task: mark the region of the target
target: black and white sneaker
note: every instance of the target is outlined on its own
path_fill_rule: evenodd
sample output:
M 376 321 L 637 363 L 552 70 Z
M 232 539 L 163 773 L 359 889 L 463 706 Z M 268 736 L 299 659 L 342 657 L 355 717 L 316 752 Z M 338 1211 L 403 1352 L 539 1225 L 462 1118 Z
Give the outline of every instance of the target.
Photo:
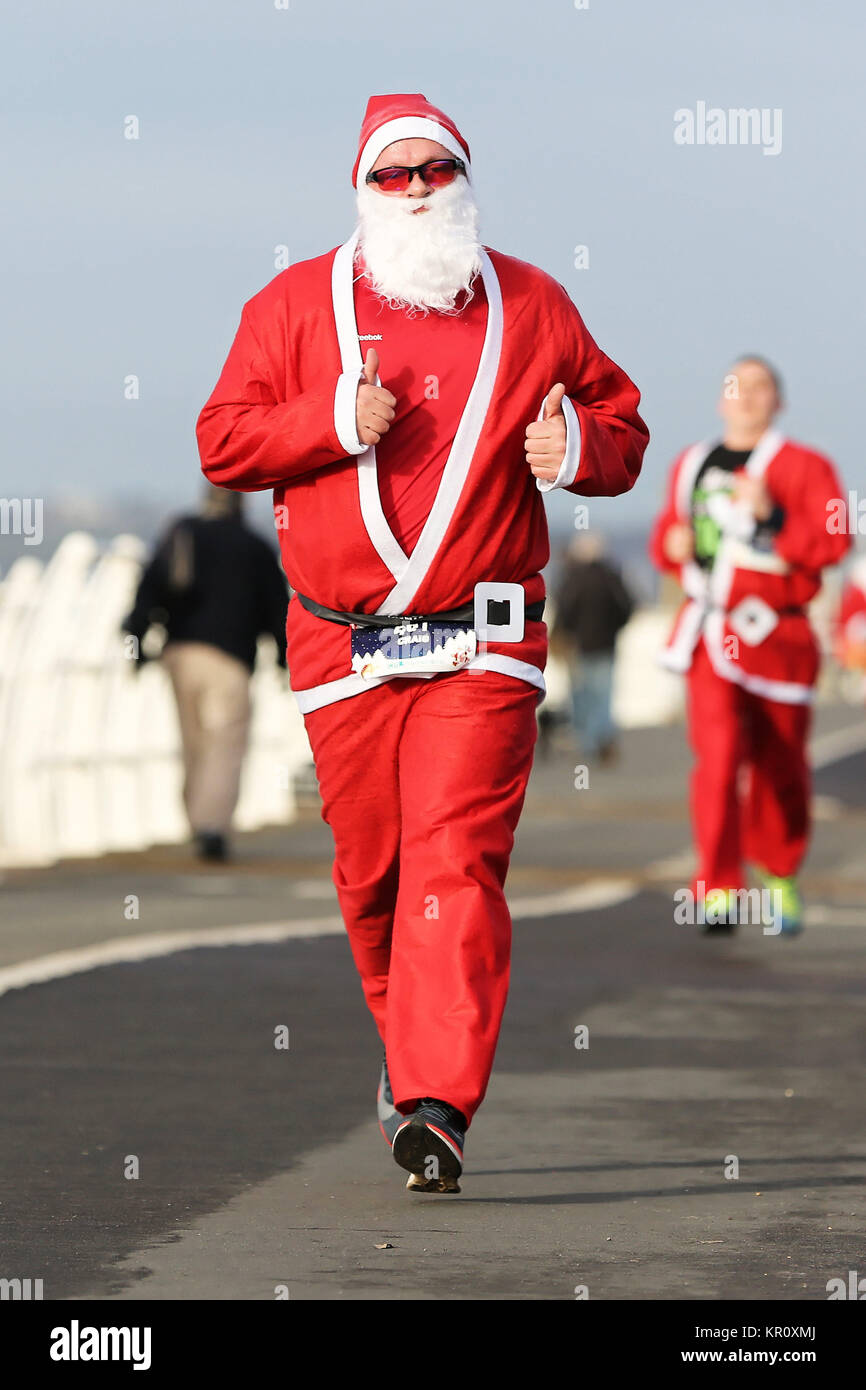
M 380 1130 L 387 1144 L 391 1149 L 397 1130 L 405 1117 L 394 1107 L 393 1096 L 387 1065 L 387 1056 L 383 1058 L 382 1068 L 377 1095 L 377 1111 Z
M 463 1149 L 467 1124 L 465 1117 L 455 1107 L 434 1098 L 423 1098 L 411 1115 L 402 1117 L 398 1124 L 392 1146 L 392 1152 L 396 1162 L 410 1173 L 407 1190 L 436 1193 L 460 1192 L 459 1180 L 463 1167 Z

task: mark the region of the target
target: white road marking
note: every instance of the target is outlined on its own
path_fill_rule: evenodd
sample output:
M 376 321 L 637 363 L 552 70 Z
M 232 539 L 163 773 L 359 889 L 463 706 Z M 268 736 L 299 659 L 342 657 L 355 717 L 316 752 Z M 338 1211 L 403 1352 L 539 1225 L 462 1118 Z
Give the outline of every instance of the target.
M 336 890 L 331 880 L 315 879 L 297 880 L 293 886 L 294 895 L 298 898 L 310 900 L 336 900 Z
M 694 869 L 694 855 L 690 848 L 651 862 L 648 866 L 646 872 L 648 878 L 664 880 L 690 878 Z
M 340 917 L 329 917 L 272 923 L 260 923 L 169 933 L 151 933 L 114 939 L 71 950 L 52 953 L 0 968 L 0 993 L 114 964 L 152 959 L 196 948 L 256 944 L 340 934 L 345 930 Z M 640 885 L 630 880 L 601 879 L 551 894 L 508 901 L 514 920 L 597 909 L 622 903 L 636 895 Z M 812 766 L 822 767 L 866 748 L 866 725 L 859 724 L 818 737 L 812 745 Z M 806 920 L 816 925 L 855 926 L 864 925 L 861 911 L 816 904 L 809 907 Z M 678 868 L 684 856 L 676 855 L 650 863 L 647 874 L 666 874 L 675 864 Z
M 811 744 L 811 761 L 814 768 L 818 769 L 858 752 L 866 750 L 866 721 L 818 736 Z
M 259 944 L 297 938 L 336 934 L 344 929 L 340 917 L 289 922 L 265 923 L 174 932 L 150 933 L 114 939 L 75 949 L 53 953 L 0 968 L 0 996 L 9 990 L 64 977 L 108 965 L 145 960 L 195 948 Z
M 639 885 L 629 880 L 599 879 L 555 893 L 531 898 L 509 899 L 509 908 L 513 919 L 537 917 L 573 911 L 583 911 L 616 905 L 629 899 L 637 893 Z
M 866 926 L 866 909 L 855 907 L 816 903 L 812 904 L 807 903 L 804 910 L 806 926 L 819 926 L 853 928 L 863 930 Z
M 342 919 L 337 916 L 270 923 L 260 923 L 176 932 L 151 933 L 112 939 L 84 947 L 45 955 L 0 968 L 0 995 L 12 990 L 65 977 L 109 965 L 147 960 L 197 948 L 249 945 L 342 934 L 344 930 Z M 510 904 L 513 918 L 530 917 L 601 908 L 624 901 L 636 893 L 638 885 L 616 880 L 597 880 L 557 893 L 530 899 L 519 899 Z

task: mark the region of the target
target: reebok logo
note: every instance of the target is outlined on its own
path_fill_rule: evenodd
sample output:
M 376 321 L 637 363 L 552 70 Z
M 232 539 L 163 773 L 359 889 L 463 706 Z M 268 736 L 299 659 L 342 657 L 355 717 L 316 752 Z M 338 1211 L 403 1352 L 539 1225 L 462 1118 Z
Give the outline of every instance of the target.
M 382 341 L 382 334 L 359 334 L 358 336 L 360 341 Z

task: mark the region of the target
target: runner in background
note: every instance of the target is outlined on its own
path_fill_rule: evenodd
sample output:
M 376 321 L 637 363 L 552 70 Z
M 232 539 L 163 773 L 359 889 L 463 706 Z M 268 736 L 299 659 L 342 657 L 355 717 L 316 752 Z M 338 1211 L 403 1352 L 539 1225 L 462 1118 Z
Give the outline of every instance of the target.
M 722 439 L 695 444 L 684 450 L 672 464 L 665 503 L 651 533 L 650 554 L 657 567 L 677 577 L 687 596 L 661 661 L 671 669 L 686 673 L 688 733 L 695 756 L 690 801 L 698 864 L 693 893 L 707 896 L 707 930 L 733 930 L 736 924 L 736 891 L 744 887 L 747 862 L 778 905 L 780 931 L 793 935 L 803 928 L 803 908 L 796 877 L 810 839 L 810 773 L 806 750 L 820 651 L 805 608 L 820 589 L 822 569 L 842 562 L 850 543 L 847 531 L 833 523 L 844 495 L 833 464 L 818 452 L 785 437 L 773 424 L 783 404 L 780 376 L 765 359 L 750 354 L 737 360 L 726 378 L 719 406 L 724 425 Z
M 866 555 L 862 554 L 855 558 L 848 572 L 841 596 L 837 619 L 836 641 L 835 645 L 837 658 L 841 666 L 855 679 L 859 677 L 859 692 L 861 700 L 866 700 Z

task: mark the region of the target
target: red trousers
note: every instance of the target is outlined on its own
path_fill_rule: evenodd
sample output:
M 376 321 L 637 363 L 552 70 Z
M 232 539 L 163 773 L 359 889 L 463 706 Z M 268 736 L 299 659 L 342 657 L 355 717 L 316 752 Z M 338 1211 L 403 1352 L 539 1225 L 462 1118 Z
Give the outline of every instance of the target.
M 334 883 L 365 996 L 386 1049 L 395 1105 L 406 1114 L 419 1098 L 430 1096 L 452 1104 L 471 1120 L 487 1089 L 509 984 L 511 921 L 502 889 L 533 758 L 538 689 L 517 679 L 492 672 L 462 672 L 425 679 L 399 677 L 361 694 L 304 715 L 323 801 L 322 815 L 332 829 L 335 843 Z
M 810 832 L 810 771 L 805 748 L 811 721 L 811 705 L 776 702 L 751 693 L 714 673 L 702 640 L 695 651 L 687 682 L 687 712 L 690 741 L 695 755 L 690 792 L 691 813 L 698 855 L 696 882 L 704 881 L 706 891 L 721 887 L 744 888 L 744 860 L 780 877 L 795 874 L 804 856 Z

